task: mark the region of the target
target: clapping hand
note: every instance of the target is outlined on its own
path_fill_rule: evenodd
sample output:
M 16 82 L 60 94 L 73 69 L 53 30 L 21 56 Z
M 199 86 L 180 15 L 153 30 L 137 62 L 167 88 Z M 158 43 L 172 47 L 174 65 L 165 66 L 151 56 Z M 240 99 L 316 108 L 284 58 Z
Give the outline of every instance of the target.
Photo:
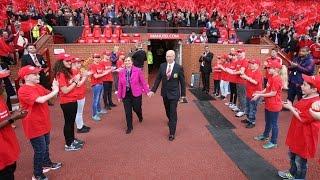
M 260 94 L 254 93 L 252 96 L 254 97 L 250 100 L 254 101 L 258 100 L 258 99 L 260 96 Z
M 150 99 L 153 95 L 154 97 L 154 92 L 151 91 L 147 93 L 147 94 Z
M 15 111 L 11 114 L 10 119 L 14 120 L 14 121 L 25 117 L 28 113 L 28 111 L 26 110 L 20 109 L 16 111 Z
M 52 91 L 58 92 L 59 90 L 59 83 L 55 78 L 52 83 Z

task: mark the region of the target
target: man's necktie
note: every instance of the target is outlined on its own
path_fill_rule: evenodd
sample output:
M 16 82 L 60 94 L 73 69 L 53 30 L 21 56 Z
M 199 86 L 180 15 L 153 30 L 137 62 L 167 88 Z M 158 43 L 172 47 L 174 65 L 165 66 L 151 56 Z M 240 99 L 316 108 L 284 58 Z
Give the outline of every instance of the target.
M 130 88 L 130 70 L 127 70 L 126 73 L 126 86 L 127 92 Z
M 168 68 L 166 74 L 167 76 L 167 80 L 169 80 L 171 75 L 171 69 L 172 71 L 171 66 L 169 63 Z
M 34 62 L 36 66 L 41 67 L 41 65 L 37 58 L 35 54 L 34 53 L 33 58 Z

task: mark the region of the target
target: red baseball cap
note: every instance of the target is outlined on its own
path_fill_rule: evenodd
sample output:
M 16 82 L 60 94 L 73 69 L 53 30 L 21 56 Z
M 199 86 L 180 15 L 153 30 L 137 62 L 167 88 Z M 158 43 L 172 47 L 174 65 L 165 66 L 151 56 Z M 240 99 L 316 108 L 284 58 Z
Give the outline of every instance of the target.
M 29 65 L 23 67 L 19 70 L 18 75 L 20 78 L 24 78 L 26 75 L 33 74 L 38 74 L 41 70 L 41 68 L 39 68 Z
M 260 65 L 261 63 L 261 61 L 257 59 L 251 59 L 250 58 L 249 63 L 256 64 Z
M 3 71 L 0 71 L 0 78 L 2 78 L 6 77 L 10 75 L 11 74 Z
M 60 53 L 62 54 L 58 54 L 57 59 L 57 60 L 62 61 L 71 61 L 74 57 L 70 55 L 65 53 Z
M 268 63 L 266 67 L 268 68 L 272 68 L 281 69 L 282 67 L 282 66 L 279 62 L 275 61 L 272 61 Z
M 101 58 L 101 55 L 97 53 L 95 53 L 94 55 L 93 53 L 93 58 Z
M 77 62 L 85 61 L 77 57 L 73 58 L 71 61 L 72 63 Z
M 316 87 L 319 92 L 320 90 L 320 76 L 308 76 L 304 74 L 302 74 L 302 76 L 303 80 L 309 84 L 310 84 L 315 87 Z
M 245 49 L 240 48 L 236 50 L 238 51 L 236 52 L 240 53 L 245 52 Z

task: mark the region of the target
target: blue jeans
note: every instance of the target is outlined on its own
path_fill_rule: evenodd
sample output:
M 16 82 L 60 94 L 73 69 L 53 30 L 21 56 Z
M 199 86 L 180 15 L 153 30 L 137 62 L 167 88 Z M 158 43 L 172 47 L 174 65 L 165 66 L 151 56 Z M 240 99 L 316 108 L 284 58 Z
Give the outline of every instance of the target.
M 291 166 L 289 170 L 291 174 L 292 175 L 296 178 L 294 179 L 305 179 L 307 171 L 307 159 L 305 159 L 301 157 L 297 154 L 294 153 L 289 150 L 289 152 L 290 164 Z
M 93 112 L 93 116 L 97 115 L 101 110 L 100 101 L 103 90 L 103 85 L 101 84 L 97 84 L 92 87 L 93 93 L 93 99 L 92 106 Z
M 255 101 L 252 101 L 251 99 L 247 97 L 246 100 L 246 113 L 248 121 L 252 124 L 255 124 L 256 118 L 257 107 L 259 100 L 259 99 Z
M 35 176 L 39 176 L 43 174 L 42 170 L 44 165 L 49 165 L 52 163 L 49 156 L 49 152 L 50 136 L 48 132 L 47 134 L 31 139 L 30 141 L 32 145 L 34 152 L 34 174 Z
M 271 143 L 276 144 L 277 144 L 278 130 L 278 126 L 277 121 L 278 123 L 279 112 L 272 112 L 265 109 L 265 129 L 263 135 L 265 137 L 269 137 L 270 132 L 272 129 Z
M 240 111 L 244 112 L 248 111 L 246 109 L 246 88 L 244 84 L 236 84 L 237 90 L 238 103 L 238 107 L 240 110 Z

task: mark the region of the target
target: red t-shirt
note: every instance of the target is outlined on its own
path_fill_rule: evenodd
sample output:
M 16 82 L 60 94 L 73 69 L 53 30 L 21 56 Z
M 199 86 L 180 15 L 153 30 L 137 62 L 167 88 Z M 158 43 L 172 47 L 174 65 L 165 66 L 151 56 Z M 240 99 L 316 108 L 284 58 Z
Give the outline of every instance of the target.
M 216 80 L 220 80 L 221 79 L 221 75 L 222 71 L 218 66 L 219 64 L 218 63 L 214 63 L 213 68 L 213 79 Z
M 241 68 L 244 68 L 246 70 L 248 66 L 248 60 L 244 59 L 243 60 L 239 60 L 235 62 L 236 66 L 236 71 L 240 71 Z M 235 75 L 235 83 L 240 84 L 246 84 L 246 81 L 240 77 L 240 73 L 239 75 Z
M 233 83 L 237 83 L 237 79 L 238 81 L 237 77 L 238 75 L 229 74 L 228 72 L 228 78 L 229 82 Z M 230 62 L 230 63 L 228 68 L 232 70 L 236 70 L 237 69 L 237 65 L 238 61 L 234 61 Z
M 28 111 L 28 112 L 27 116 L 22 121 L 25 134 L 25 135 L 28 139 L 32 139 L 46 134 L 50 132 L 51 128 L 51 125 L 49 112 L 48 103 L 38 103 L 37 104 L 36 99 L 41 96 L 45 96 L 51 92 L 49 91 L 40 85 L 38 84 L 33 85 L 35 86 L 25 85 L 21 86 L 18 91 L 18 96 L 20 104 L 23 110 L 24 109 Z
M 101 61 L 100 64 L 106 69 L 112 68 L 111 67 L 112 63 L 109 61 Z M 111 82 L 114 80 L 113 79 L 112 72 L 108 73 L 105 77 L 104 75 L 103 82 L 109 81 L 108 82 L 112 81 Z
M 102 74 L 105 69 L 100 63 L 98 64 L 94 64 L 94 63 L 90 65 L 89 70 L 94 74 Z M 96 78 L 95 78 L 93 74 L 91 77 L 91 85 L 93 86 L 97 84 L 102 84 L 104 77 Z
M 80 86 L 81 87 L 76 86 L 74 90 L 77 95 L 77 100 L 80 100 L 84 98 L 86 93 L 86 85 L 85 83 Z M 80 70 L 78 69 L 72 69 L 72 73 L 74 77 L 75 76 L 80 73 Z
M 124 64 L 123 60 L 119 59 L 116 64 L 116 67 L 119 68 L 123 68 Z
M 274 61 L 275 61 L 281 64 L 282 61 L 281 58 L 277 57 L 270 57 L 266 59 L 266 61 L 268 64 Z M 269 70 L 265 69 L 265 75 L 266 79 L 270 78 L 271 76 L 268 71 Z
M 59 92 L 59 96 L 60 104 L 64 104 L 77 101 L 78 99 L 78 93 L 76 89 L 77 88 L 72 89 L 69 93 L 66 94 L 61 91 L 61 87 L 68 86 L 69 86 L 73 83 L 68 82 L 71 80 L 67 78 L 63 73 L 59 73 L 56 78 L 59 83 L 59 88 L 60 88 Z M 72 76 L 74 76 L 73 74 Z
M 294 103 L 294 107 L 300 111 L 300 115 L 301 121 L 294 116 L 292 118 L 290 126 L 288 130 L 287 138 L 286 143 L 289 147 L 290 151 L 297 154 L 303 158 L 307 159 L 315 157 L 316 148 L 317 150 L 318 138 L 319 128 L 316 126 L 319 126 L 320 122 L 316 120 L 310 115 L 309 110 L 313 102 L 320 100 L 319 96 L 307 99 L 302 99 L 295 104 Z
M 246 81 L 246 95 L 248 98 L 252 98 L 252 94 L 257 91 L 261 91 L 262 89 L 262 77 L 263 79 L 262 73 L 259 68 L 255 71 L 250 70 L 252 69 L 247 69 L 246 71 L 246 75 L 256 81 L 257 81 L 258 85 L 257 83 L 256 85 L 248 81 Z
M 320 59 L 320 44 L 316 43 L 315 43 L 310 46 L 310 50 L 312 55 L 315 59 Z
M 228 81 L 229 81 L 229 74 L 227 72 L 223 71 L 221 71 L 221 80 Z M 229 68 L 230 64 L 229 62 L 224 62 L 223 65 L 224 68 Z
M 7 166 L 11 165 L 18 160 L 19 154 L 20 154 L 20 150 L 17 138 L 14 132 L 14 131 L 10 125 L 8 125 L 0 129 L 0 170 L 2 170 Z M 5 102 L 1 96 L 0 99 L 0 122 L 4 121 L 9 115 L 9 111 Z
M 277 76 L 273 76 L 269 78 L 266 87 L 266 93 L 268 93 L 272 91 L 276 91 L 276 95 L 271 97 L 266 97 L 265 100 L 265 108 L 269 111 L 273 112 L 277 112 L 281 111 L 282 107 L 282 101 L 281 97 L 282 89 L 283 86 L 281 77 L 278 74 Z

